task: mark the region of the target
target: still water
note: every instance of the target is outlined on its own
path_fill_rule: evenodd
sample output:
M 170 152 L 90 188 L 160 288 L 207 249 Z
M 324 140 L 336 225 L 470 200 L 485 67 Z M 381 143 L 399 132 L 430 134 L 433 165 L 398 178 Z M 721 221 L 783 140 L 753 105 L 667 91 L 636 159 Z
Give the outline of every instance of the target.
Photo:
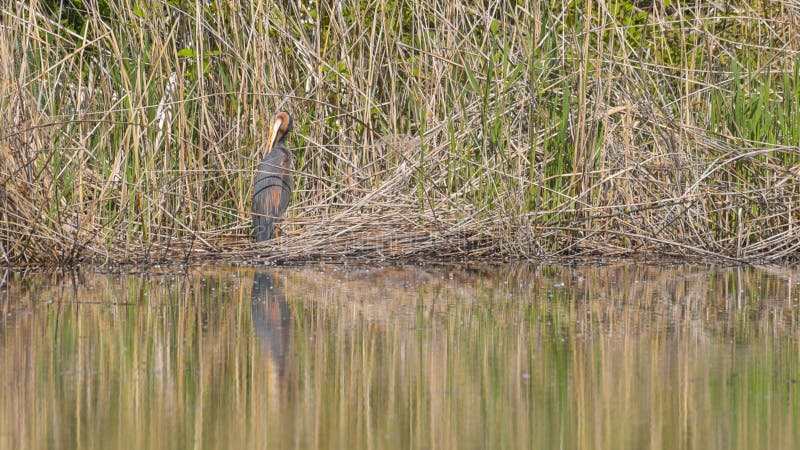
M 788 269 L 720 268 L 697 266 L 616 265 L 600 267 L 520 266 L 363 268 L 317 267 L 299 269 L 203 268 L 184 273 L 109 275 L 89 274 L 5 275 L 0 301 L 0 449 L 71 448 L 96 449 L 276 448 L 585 449 L 689 449 L 800 448 L 800 272 Z

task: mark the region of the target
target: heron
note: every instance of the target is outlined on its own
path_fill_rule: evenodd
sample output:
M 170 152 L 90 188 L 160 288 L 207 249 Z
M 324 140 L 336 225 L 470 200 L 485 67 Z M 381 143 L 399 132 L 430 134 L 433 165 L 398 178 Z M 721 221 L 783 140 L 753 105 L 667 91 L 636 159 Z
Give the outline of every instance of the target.
M 277 383 L 271 383 L 282 392 L 286 392 L 286 387 L 288 383 L 287 376 L 293 325 L 292 313 L 286 298 L 280 285 L 276 284 L 272 273 L 258 270 L 254 275 L 251 293 L 251 307 L 253 328 L 266 358 L 270 362 L 269 367 L 277 370 L 269 372 L 269 376 L 277 375 Z
M 277 220 L 285 214 L 293 189 L 293 178 L 292 174 L 295 158 L 293 153 L 285 145 L 286 136 L 293 128 L 292 118 L 285 112 L 280 112 L 275 117 L 269 136 L 265 153 L 255 175 L 252 203 L 253 227 L 253 236 L 256 242 L 260 242 L 270 239 L 274 236 L 275 224 Z

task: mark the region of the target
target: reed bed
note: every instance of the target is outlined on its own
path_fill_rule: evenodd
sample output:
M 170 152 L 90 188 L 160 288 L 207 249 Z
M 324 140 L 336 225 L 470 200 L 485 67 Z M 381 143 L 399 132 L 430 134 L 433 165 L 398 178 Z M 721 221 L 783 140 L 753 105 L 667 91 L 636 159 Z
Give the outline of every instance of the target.
M 453 260 L 646 255 L 721 258 L 744 262 L 790 260 L 800 256 L 800 234 L 796 230 L 800 182 L 800 8 L 795 1 L 662 2 L 612 1 L 567 2 L 531 0 L 500 2 L 350 0 L 312 3 L 254 1 L 239 5 L 216 1 L 63 1 L 3 2 L 0 15 L 0 262 L 14 266 L 82 263 L 150 263 L 215 259 L 258 262 L 358 259 L 387 261 L 431 258 Z M 291 111 L 296 125 L 290 143 L 297 155 L 296 189 L 278 240 L 255 246 L 249 238 L 252 179 L 274 112 Z

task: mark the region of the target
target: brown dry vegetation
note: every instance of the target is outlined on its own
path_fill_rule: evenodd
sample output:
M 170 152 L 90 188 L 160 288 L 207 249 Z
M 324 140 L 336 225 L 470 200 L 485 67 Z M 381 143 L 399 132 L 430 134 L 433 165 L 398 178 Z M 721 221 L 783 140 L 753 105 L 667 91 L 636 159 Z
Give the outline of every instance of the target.
M 510 258 L 642 254 L 722 257 L 743 261 L 792 259 L 800 255 L 800 234 L 796 230 L 800 192 L 800 7 L 793 1 L 676 2 L 672 1 L 588 1 L 578 5 L 536 0 L 474 4 L 470 2 L 362 0 L 317 3 L 252 1 L 241 4 L 154 0 L 142 2 L 3 2 L 0 13 L 0 260 L 5 265 L 150 262 L 211 259 L 288 262 L 353 258 L 376 260 Z M 298 155 L 296 191 L 279 239 L 257 247 L 249 241 L 251 183 L 272 114 L 281 108 L 294 114 L 296 132 L 290 140 Z

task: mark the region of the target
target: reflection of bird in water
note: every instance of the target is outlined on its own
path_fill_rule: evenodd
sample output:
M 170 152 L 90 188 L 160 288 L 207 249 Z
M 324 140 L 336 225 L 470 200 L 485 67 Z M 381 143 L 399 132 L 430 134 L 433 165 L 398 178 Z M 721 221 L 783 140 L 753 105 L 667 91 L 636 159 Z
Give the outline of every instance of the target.
M 273 238 L 276 220 L 283 216 L 286 212 L 293 188 L 293 178 L 292 173 L 294 162 L 294 155 L 285 145 L 286 135 L 293 129 L 293 121 L 287 113 L 281 112 L 275 118 L 268 140 L 265 154 L 257 169 L 254 179 L 254 185 L 252 203 L 251 207 L 253 216 L 253 237 L 257 243 Z
M 251 308 L 254 331 L 260 342 L 269 376 L 270 392 L 275 394 L 286 391 L 287 371 L 292 322 L 291 312 L 287 302 L 280 289 L 276 286 L 271 273 L 259 271 L 255 273 L 251 293 Z

